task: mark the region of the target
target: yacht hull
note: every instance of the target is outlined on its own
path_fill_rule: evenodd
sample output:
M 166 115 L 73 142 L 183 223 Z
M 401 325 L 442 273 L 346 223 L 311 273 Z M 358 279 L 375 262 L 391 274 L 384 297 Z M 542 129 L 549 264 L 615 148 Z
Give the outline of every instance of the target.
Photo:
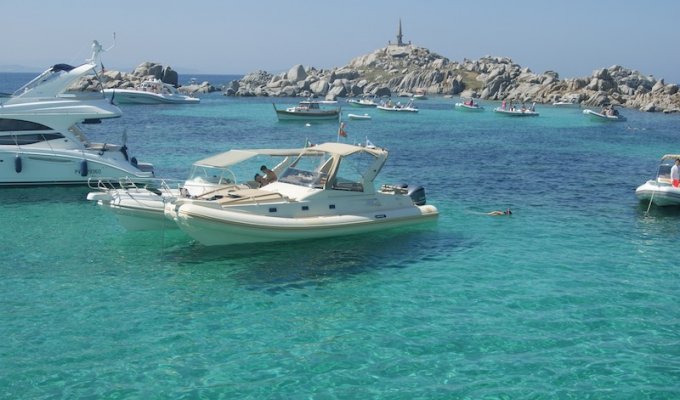
M 69 150 L 25 149 L 0 150 L 0 159 L 3 165 L 13 163 L 14 167 L 0 169 L 0 186 L 70 185 L 87 185 L 89 180 L 105 177 L 114 177 L 125 176 L 134 181 L 142 181 L 153 177 L 153 173 L 133 169 L 130 163 L 101 157 L 98 153 L 79 150 Z

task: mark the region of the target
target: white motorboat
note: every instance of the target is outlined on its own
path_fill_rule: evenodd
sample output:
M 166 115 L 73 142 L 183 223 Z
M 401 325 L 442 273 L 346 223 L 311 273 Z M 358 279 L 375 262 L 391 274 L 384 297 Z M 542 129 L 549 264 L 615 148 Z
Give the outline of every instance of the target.
M 348 116 L 349 119 L 354 120 L 369 120 L 373 118 L 368 114 L 367 113 L 361 114 L 357 114 L 349 113 Z
M 120 223 L 128 230 L 157 230 L 177 228 L 175 223 L 164 217 L 164 206 L 180 198 L 206 199 L 219 197 L 230 191 L 260 187 L 259 183 L 253 180 L 252 171 L 259 170 L 261 165 L 275 165 L 272 169 L 276 174 L 280 173 L 303 151 L 302 147 L 295 149 L 273 149 L 233 150 L 212 156 L 193 163 L 189 176 L 183 183 L 160 179 L 154 180 L 141 185 L 125 180 L 114 182 L 100 179 L 92 188 L 97 190 L 88 193 L 87 199 L 96 203 L 116 215 Z
M 372 146 L 359 146 L 340 143 L 326 143 L 307 148 L 280 174 L 277 181 L 257 189 L 234 190 L 221 197 L 213 199 L 178 199 L 165 207 L 166 214 L 173 218 L 184 232 L 206 246 L 312 239 L 369 232 L 437 220 L 438 212 L 434 206 L 426 205 L 425 190 L 421 187 L 383 185 L 376 191 L 374 181 L 389 156 L 386 150 Z
M 557 108 L 580 108 L 580 103 L 575 99 L 570 99 L 572 100 L 557 101 L 552 103 L 553 106 Z
M 153 178 L 153 165 L 138 162 L 134 157 L 129 157 L 124 132 L 122 144 L 90 143 L 79 124 L 98 123 L 105 119 L 116 118 L 122 115 L 121 110 L 106 99 L 101 92 L 101 86 L 95 69 L 100 63 L 100 54 L 104 49 L 94 40 L 92 58 L 78 68 L 65 64 L 56 64 L 22 87 L 0 104 L 0 163 L 14 166 L 0 169 L 0 186 L 57 185 L 87 184 L 88 180 L 104 177 L 114 179 L 126 177 L 134 181 Z M 79 89 L 83 87 L 92 88 L 87 91 Z
M 296 106 L 283 109 L 278 109 L 274 103 L 274 107 L 277 117 L 280 121 L 289 120 L 309 121 L 322 120 L 338 120 L 340 115 L 341 108 L 321 108 L 319 101 L 306 100 L 308 101 L 302 101 Z
M 419 111 L 417 107 L 414 105 L 413 101 L 409 101 L 408 103 L 404 105 L 399 102 L 395 103 L 390 100 L 377 106 L 377 109 L 393 112 L 408 112 L 415 113 Z
M 465 111 L 474 111 L 472 112 L 484 111 L 484 107 L 482 106 L 471 98 L 461 98 L 462 101 L 460 102 L 455 103 L 454 107 L 458 110 Z
M 539 113 L 534 110 L 533 107 L 529 108 L 523 108 L 525 107 L 517 108 L 513 107 L 509 108 L 498 107 L 494 109 L 494 112 L 500 115 L 508 116 L 513 117 L 524 117 L 539 116 Z
M 355 107 L 375 107 L 379 104 L 375 101 L 375 97 L 363 97 L 359 99 L 351 99 L 347 100 L 347 103 Z
M 611 108 L 605 108 L 602 112 L 598 112 L 588 109 L 583 110 L 583 114 L 590 118 L 591 120 L 605 122 L 621 122 L 626 121 L 626 118 L 619 113 L 618 110 Z
M 103 91 L 106 97 L 119 104 L 199 104 L 200 98 L 182 94 L 173 86 L 158 79 L 152 79 L 144 81 L 136 87 L 131 89 L 121 88 L 104 89 Z
M 638 187 L 635 192 L 636 196 L 641 202 L 649 204 L 654 204 L 658 206 L 676 206 L 680 205 L 680 187 L 673 187 L 670 177 L 670 171 L 676 159 L 680 158 L 680 154 L 667 154 L 662 157 L 655 178 L 648 181 Z

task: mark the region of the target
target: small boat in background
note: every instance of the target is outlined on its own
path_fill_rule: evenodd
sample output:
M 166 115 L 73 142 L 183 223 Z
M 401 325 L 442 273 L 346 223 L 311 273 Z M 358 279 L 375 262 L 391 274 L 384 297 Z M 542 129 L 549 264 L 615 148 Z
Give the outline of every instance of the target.
M 570 99 L 572 100 L 561 101 L 557 101 L 552 103 L 553 106 L 559 108 L 580 108 L 580 103 L 575 99 Z
M 364 113 L 363 115 L 355 114 L 350 113 L 349 115 L 348 113 L 348 118 L 354 120 L 369 120 L 373 118 L 368 114 Z
M 423 89 L 416 89 L 415 93 L 413 94 L 413 98 L 415 99 L 422 100 L 426 100 L 427 98 L 426 91 Z
M 390 100 L 377 106 L 377 110 L 378 109 L 386 111 L 399 112 L 419 112 L 418 108 L 414 105 L 412 100 L 405 105 L 403 105 L 399 102 L 395 103 Z
M 642 202 L 647 202 L 647 204 L 654 204 L 658 206 L 676 206 L 680 205 L 680 187 L 674 187 L 670 178 L 670 173 L 671 169 L 674 164 L 676 159 L 680 158 L 680 154 L 667 154 L 662 157 L 655 178 L 648 181 L 638 187 L 635 192 L 636 197 Z
M 483 111 L 484 107 L 479 105 L 479 103 L 475 102 L 474 99 L 470 98 L 461 98 L 462 101 L 454 104 L 455 109 L 465 111 Z
M 199 104 L 200 98 L 182 94 L 173 86 L 158 79 L 152 79 L 144 81 L 136 87 L 131 89 L 120 88 L 104 89 L 103 91 L 106 97 L 119 104 Z
M 299 120 L 303 121 L 316 120 L 337 120 L 339 117 L 341 109 L 339 108 L 321 108 L 319 101 L 305 100 L 307 101 L 302 101 L 296 106 L 283 109 L 278 109 L 274 103 L 274 107 L 277 117 L 280 121 L 289 120 Z
M 347 103 L 355 107 L 375 107 L 379 104 L 375 101 L 375 97 L 370 98 L 366 97 L 362 97 L 364 98 L 356 99 L 351 99 L 347 100 Z
M 598 112 L 588 109 L 583 110 L 583 114 L 587 116 L 591 119 L 595 121 L 612 122 L 621 122 L 626 121 L 626 118 L 623 116 L 616 110 L 612 107 L 609 107 L 602 110 L 602 112 Z
M 509 108 L 504 108 L 503 106 L 495 108 L 494 112 L 500 115 L 508 116 L 513 117 L 524 117 L 539 116 L 539 113 L 535 111 L 534 104 L 530 108 L 520 107 L 522 108 L 517 108 L 513 106 Z

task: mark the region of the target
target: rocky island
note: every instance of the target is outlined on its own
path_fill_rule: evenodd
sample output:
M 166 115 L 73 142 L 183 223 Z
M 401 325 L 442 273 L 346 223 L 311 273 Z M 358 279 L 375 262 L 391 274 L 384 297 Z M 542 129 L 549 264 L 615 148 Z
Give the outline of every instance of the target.
M 677 84 L 667 84 L 662 80 L 617 65 L 596 70 L 589 77 L 566 79 L 560 79 L 558 72 L 550 71 L 536 73 L 513 62 L 510 58 L 488 56 L 475 60 L 452 61 L 425 48 L 403 42 L 400 23 L 396 41 L 369 54 L 354 58 L 346 65 L 338 68 L 326 69 L 296 65 L 286 72 L 275 74 L 260 70 L 247 74 L 241 79 L 218 89 L 205 82 L 180 88 L 184 93 L 204 93 L 221 89 L 227 96 L 261 96 L 323 98 L 327 100 L 368 95 L 377 97 L 408 96 L 420 91 L 433 95 L 457 95 L 488 100 L 510 100 L 548 104 L 558 101 L 576 101 L 586 106 L 597 107 L 615 105 L 650 112 L 680 113 L 680 95 Z M 134 84 L 134 80 L 149 75 L 177 85 L 176 75 L 159 64 L 144 63 L 131 74 L 108 72 L 106 86 L 110 88 Z

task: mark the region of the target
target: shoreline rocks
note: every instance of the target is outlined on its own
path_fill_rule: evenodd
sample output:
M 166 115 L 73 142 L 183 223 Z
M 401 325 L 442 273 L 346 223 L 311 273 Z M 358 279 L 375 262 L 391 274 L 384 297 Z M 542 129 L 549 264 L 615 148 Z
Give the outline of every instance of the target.
M 332 100 L 368 95 L 377 97 L 408 96 L 421 92 L 433 95 L 457 95 L 485 100 L 509 100 L 550 104 L 554 102 L 574 100 L 588 107 L 601 107 L 609 104 L 649 112 L 680 113 L 680 92 L 677 84 L 666 84 L 663 79 L 656 79 L 618 65 L 595 70 L 590 77 L 560 79 L 557 72 L 549 71 L 539 74 L 517 64 L 507 57 L 486 56 L 476 60 L 452 61 L 427 49 L 410 44 L 406 45 L 390 44 L 371 53 L 354 58 L 345 66 L 327 69 L 294 65 L 286 72 L 275 74 L 260 70 L 249 73 L 239 80 L 217 88 L 206 82 L 188 84 L 177 89 L 186 94 L 221 92 L 227 96 L 252 96 L 322 98 Z M 178 87 L 178 74 L 172 68 L 149 62 L 141 63 L 132 73 L 109 71 L 103 73 L 104 88 L 132 88 L 146 79 L 159 79 Z
M 306 97 L 334 100 L 338 98 L 368 95 L 384 97 L 425 92 L 432 95 L 460 95 L 490 100 L 511 100 L 549 104 L 556 101 L 573 99 L 586 106 L 599 107 L 609 104 L 651 112 L 680 113 L 680 95 L 677 84 L 665 84 L 663 79 L 657 79 L 617 65 L 596 70 L 588 77 L 560 80 L 558 72 L 550 71 L 538 74 L 513 62 L 510 58 L 488 56 L 475 60 L 452 61 L 429 50 L 409 44 L 400 46 L 391 44 L 372 53 L 354 58 L 345 66 L 326 70 L 295 65 L 289 71 L 275 75 L 260 70 L 248 74 L 238 81 L 232 82 L 223 89 L 225 95 L 232 96 Z

